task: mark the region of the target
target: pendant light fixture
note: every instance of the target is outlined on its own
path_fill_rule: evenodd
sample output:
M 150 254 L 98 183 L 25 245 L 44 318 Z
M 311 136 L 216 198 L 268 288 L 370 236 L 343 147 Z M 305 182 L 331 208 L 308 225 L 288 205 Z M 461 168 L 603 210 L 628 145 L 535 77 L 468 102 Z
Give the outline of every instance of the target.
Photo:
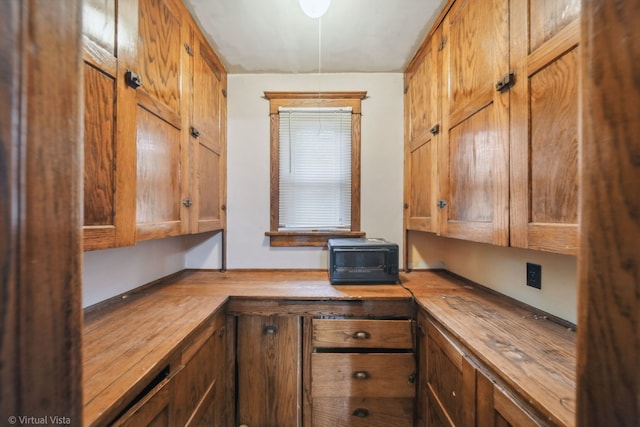
M 312 18 L 319 18 L 324 15 L 327 11 L 330 5 L 331 0 L 299 0 L 300 7 L 306 15 Z

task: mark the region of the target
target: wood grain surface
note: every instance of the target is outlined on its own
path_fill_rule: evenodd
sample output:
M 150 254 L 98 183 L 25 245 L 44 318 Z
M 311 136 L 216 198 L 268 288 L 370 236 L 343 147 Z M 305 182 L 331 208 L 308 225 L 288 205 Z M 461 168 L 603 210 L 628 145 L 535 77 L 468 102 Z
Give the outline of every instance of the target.
M 125 83 L 125 72 L 129 69 L 135 70 L 138 21 L 137 16 L 138 0 L 105 1 L 101 0 L 84 0 L 83 5 L 84 112 L 84 222 L 83 237 L 85 250 L 90 250 L 129 245 L 135 243 L 135 207 L 136 131 L 136 90 Z
M 330 286 L 326 271 L 266 270 L 243 271 L 186 271 L 141 292 L 89 312 L 84 332 L 85 408 L 85 424 L 92 424 L 105 412 L 111 412 L 131 398 L 147 380 L 166 364 L 169 357 L 207 317 L 224 306 L 228 314 L 274 316 L 353 315 L 360 316 L 394 314 L 398 316 L 412 316 L 411 308 L 403 304 L 413 304 L 411 294 L 400 285 Z M 543 313 L 515 304 L 505 297 L 494 295 L 445 273 L 431 272 L 413 272 L 401 275 L 402 282 L 414 293 L 416 303 L 444 328 L 465 348 L 474 361 L 488 368 L 504 384 L 522 396 L 555 424 L 574 426 L 575 382 L 575 333 L 545 318 Z M 127 360 L 122 361 L 121 354 L 128 354 Z M 336 360 L 329 367 L 341 366 Z
M 54 415 L 71 424 L 80 424 L 82 411 L 81 386 L 81 334 L 82 322 L 81 295 L 82 235 L 82 93 L 78 80 L 82 81 L 81 4 L 78 0 L 39 0 L 25 1 L 1 0 L 0 5 L 0 177 L 0 276 L 2 282 L 0 297 L 0 421 L 4 425 L 29 423 L 19 420 L 21 416 L 46 419 Z M 10 416 L 17 417 L 17 422 L 11 422 Z
M 578 330 L 578 425 L 588 427 L 606 425 L 637 426 L 640 418 L 640 266 L 639 238 L 640 234 L 640 193 L 638 186 L 640 175 L 640 87 L 637 80 L 640 75 L 640 2 L 633 0 L 604 1 L 600 0 L 587 0 L 583 3 L 581 41 L 583 45 L 582 88 L 583 115 L 582 122 L 581 230 L 578 264 L 579 295 Z
M 487 293 L 443 273 L 414 273 L 403 276 L 403 282 L 416 296 L 416 301 L 464 347 L 469 349 L 474 360 L 487 367 L 525 399 L 534 403 L 535 407 L 555 424 L 571 426 L 575 425 L 576 337 L 574 331 L 549 320 L 545 314 L 507 301 L 503 296 Z

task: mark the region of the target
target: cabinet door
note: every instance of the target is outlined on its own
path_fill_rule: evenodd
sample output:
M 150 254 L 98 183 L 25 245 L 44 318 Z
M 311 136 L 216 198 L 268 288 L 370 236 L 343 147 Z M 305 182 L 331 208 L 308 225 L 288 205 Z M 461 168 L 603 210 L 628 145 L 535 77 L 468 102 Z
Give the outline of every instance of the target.
M 425 383 L 426 401 L 425 426 L 464 426 L 471 427 L 475 425 L 476 375 L 475 367 L 468 361 L 462 352 L 434 323 L 426 321 L 426 343 L 420 347 L 426 352 L 426 375 L 424 379 Z
M 518 80 L 511 93 L 511 246 L 573 254 L 577 253 L 578 195 L 578 89 L 580 62 L 579 48 L 580 28 L 579 22 L 580 0 L 513 0 L 511 57 Z
M 405 167 L 405 202 L 406 206 L 405 221 L 407 229 L 434 232 L 438 231 L 436 209 L 437 171 L 437 145 L 440 138 L 440 86 L 441 52 L 439 48 L 442 32 L 438 29 L 434 34 L 426 47 L 422 58 L 412 74 L 407 75 L 406 116 L 407 133 Z
M 535 427 L 547 425 L 537 417 L 529 413 L 522 404 L 517 401 L 504 390 L 494 383 L 481 372 L 477 372 L 477 427 Z
M 291 427 L 301 425 L 302 390 L 301 381 L 301 330 L 301 318 L 294 316 L 239 316 L 237 326 L 237 423 L 252 426 L 268 426 Z
M 509 72 L 509 9 L 507 0 L 467 0 L 454 3 L 443 23 L 444 54 L 443 61 L 443 83 L 448 91 L 443 98 L 443 146 L 439 153 L 439 199 L 443 201 L 440 208 L 439 225 L 442 235 L 469 240 L 504 245 L 508 244 L 509 176 L 509 92 L 496 91 L 496 82 Z
M 172 390 L 174 383 L 173 379 L 182 372 L 179 367 L 175 372 L 171 374 L 160 382 L 146 395 L 115 421 L 111 426 L 118 427 L 166 427 L 178 424 L 173 417 L 172 410 Z
M 226 162 L 224 134 L 221 129 L 225 126 L 221 109 L 226 108 L 226 100 L 223 95 L 226 91 L 226 76 L 223 67 L 195 25 L 192 32 L 193 40 L 191 44 L 193 55 L 191 117 L 190 132 L 193 150 L 191 196 L 193 203 L 190 220 L 192 233 L 221 230 L 224 226 Z
M 183 98 L 182 77 L 189 70 L 184 70 L 182 56 L 184 49 L 182 43 L 182 9 L 171 0 L 139 0 L 138 68 L 143 84 L 137 89 L 137 200 L 136 207 L 137 239 L 142 240 L 184 234 L 187 230 L 189 203 L 183 203 L 187 198 L 188 176 L 185 172 L 189 153 L 185 148 L 188 136 L 182 132 L 185 106 Z
M 225 316 L 221 311 L 210 322 L 193 340 L 183 351 L 179 363 L 184 366 L 181 374 L 176 380 L 174 397 L 176 420 L 177 424 L 187 426 L 210 425 L 223 425 L 214 423 L 216 419 L 221 419 L 221 414 L 216 413 L 218 409 L 215 404 L 216 398 L 222 398 L 225 385 L 224 370 L 219 369 L 225 367 L 224 350 Z
M 83 0 L 83 33 L 84 115 L 84 250 L 130 245 L 135 244 L 135 144 L 136 90 L 125 83 L 125 71 L 135 67 L 136 58 L 137 10 L 137 1 Z

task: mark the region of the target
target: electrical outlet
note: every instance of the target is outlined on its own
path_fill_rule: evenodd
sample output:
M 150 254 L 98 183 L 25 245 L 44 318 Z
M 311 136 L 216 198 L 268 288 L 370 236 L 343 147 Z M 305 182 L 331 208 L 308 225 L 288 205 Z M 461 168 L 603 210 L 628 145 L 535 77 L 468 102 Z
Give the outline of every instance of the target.
M 541 265 L 537 264 L 530 263 L 526 263 L 526 282 L 527 286 L 530 286 L 541 290 Z

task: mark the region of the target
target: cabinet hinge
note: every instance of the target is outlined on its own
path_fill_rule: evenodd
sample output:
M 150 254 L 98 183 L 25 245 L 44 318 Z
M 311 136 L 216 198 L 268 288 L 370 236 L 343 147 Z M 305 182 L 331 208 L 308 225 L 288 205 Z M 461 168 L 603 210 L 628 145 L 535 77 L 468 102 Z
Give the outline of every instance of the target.
M 221 91 L 224 98 L 227 98 L 227 91 L 225 89 L 221 89 L 223 90 Z
M 440 42 L 438 47 L 438 51 L 442 51 L 446 45 L 447 39 L 446 37 L 443 37 Z
M 407 85 L 408 86 L 404 86 L 404 94 L 408 94 L 407 93 L 409 89 L 409 86 Z
M 184 46 L 187 53 L 191 56 L 193 56 L 194 55 L 192 47 L 187 43 L 185 43 Z

